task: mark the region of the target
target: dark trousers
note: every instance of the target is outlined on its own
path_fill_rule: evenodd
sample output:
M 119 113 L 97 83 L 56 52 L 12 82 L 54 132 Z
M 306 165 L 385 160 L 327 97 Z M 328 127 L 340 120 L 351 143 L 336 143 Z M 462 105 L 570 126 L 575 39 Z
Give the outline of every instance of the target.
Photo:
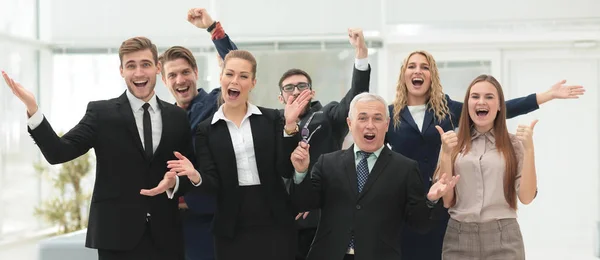
M 344 260 L 352 260 L 356 259 L 354 257 L 354 255 L 348 254 L 346 254 L 343 259 Z
M 112 250 L 98 249 L 98 260 L 130 260 L 134 259 L 153 260 L 183 260 L 183 255 L 172 255 L 172 253 L 168 253 L 158 249 L 158 248 L 152 238 L 150 228 L 150 224 L 148 221 L 143 235 L 140 241 L 136 247 L 131 250 L 125 251 Z

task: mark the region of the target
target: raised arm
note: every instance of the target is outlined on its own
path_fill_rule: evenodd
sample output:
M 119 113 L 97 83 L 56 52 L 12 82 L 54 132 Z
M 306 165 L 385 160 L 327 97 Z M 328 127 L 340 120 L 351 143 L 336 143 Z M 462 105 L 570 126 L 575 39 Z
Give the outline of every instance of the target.
M 519 125 L 516 135 L 516 137 L 521 142 L 513 145 L 519 162 L 519 171 L 515 186 L 517 190 L 519 200 L 524 204 L 530 204 L 537 195 L 537 177 L 535 165 L 534 147 L 532 138 L 534 126 L 537 124 L 537 119 L 529 125 Z
M 5 81 L 15 96 L 21 100 L 25 105 L 27 109 L 28 121 L 28 131 L 46 159 L 51 164 L 57 164 L 66 162 L 74 159 L 86 153 L 95 143 L 97 124 L 97 108 L 94 102 L 89 102 L 86 113 L 79 123 L 72 129 L 61 137 L 57 135 L 38 107 L 36 100 L 33 94 L 11 78 L 3 71 L 2 74 Z
M 351 88 L 339 102 L 333 102 L 327 105 L 324 109 L 324 111 L 327 115 L 334 123 L 334 127 L 345 136 L 347 129 L 347 124 L 346 120 L 350 107 L 350 103 L 355 96 L 363 92 L 369 92 L 370 74 L 371 70 L 368 61 L 368 49 L 365 42 L 363 33 L 361 29 L 349 29 L 348 31 L 350 44 L 355 48 L 355 63 L 353 67 L 353 72 Z
M 220 22 L 214 21 L 208 13 L 205 8 L 193 8 L 188 11 L 188 21 L 198 28 L 202 29 L 206 29 L 210 34 L 215 47 L 222 60 L 231 50 L 238 50 L 237 46 L 233 43 L 225 32 Z

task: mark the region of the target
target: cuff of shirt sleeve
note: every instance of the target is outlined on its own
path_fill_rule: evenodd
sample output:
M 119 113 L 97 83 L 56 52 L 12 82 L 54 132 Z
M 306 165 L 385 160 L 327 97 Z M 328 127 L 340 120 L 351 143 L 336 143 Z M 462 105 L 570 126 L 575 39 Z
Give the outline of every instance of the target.
M 369 63 L 368 58 L 364 58 L 362 59 L 355 59 L 355 68 L 358 70 L 363 71 L 367 71 L 369 67 Z
M 42 122 L 44 117 L 42 112 L 41 112 L 39 108 L 27 121 L 27 124 L 30 129 L 33 130 L 39 126 Z
M 172 189 L 167 189 L 166 193 L 168 198 L 171 199 L 173 199 L 174 195 L 177 191 L 179 186 L 179 177 L 176 177 L 176 183 L 175 187 L 171 190 Z

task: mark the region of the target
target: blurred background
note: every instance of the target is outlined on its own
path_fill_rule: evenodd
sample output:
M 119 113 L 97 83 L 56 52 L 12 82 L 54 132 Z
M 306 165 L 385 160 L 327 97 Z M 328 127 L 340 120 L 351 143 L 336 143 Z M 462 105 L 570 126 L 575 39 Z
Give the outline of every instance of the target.
M 122 41 L 133 36 L 147 36 L 162 50 L 174 45 L 182 45 L 193 50 L 199 65 L 199 86 L 209 90 L 218 86 L 219 73 L 215 50 L 207 32 L 196 28 L 186 21 L 187 9 L 204 6 L 215 20 L 221 21 L 225 31 L 240 48 L 252 51 L 258 60 L 258 82 L 252 98 L 254 104 L 271 107 L 282 107 L 277 101 L 279 76 L 289 68 L 302 68 L 311 75 L 318 99 L 324 103 L 340 99 L 350 87 L 354 51 L 348 42 L 346 31 L 350 26 L 363 28 L 369 49 L 369 61 L 372 67 L 371 90 L 392 102 L 402 60 L 413 50 L 422 49 L 431 52 L 436 59 L 444 91 L 454 99 L 462 100 L 468 84 L 480 73 L 492 74 L 502 83 L 507 99 L 545 91 L 560 80 L 566 79 L 568 84 L 582 84 L 588 92 L 578 100 L 552 100 L 535 112 L 508 121 L 509 130 L 514 133 L 518 124 L 540 120 L 535 129 L 536 161 L 539 195 L 533 204 L 519 207 L 519 216 L 528 259 L 594 259 L 598 257 L 599 184 L 600 92 L 600 0 L 510 0 L 498 1 L 454 0 L 407 1 L 393 0 L 252 0 L 187 0 L 169 1 L 149 0 L 105 1 L 59 0 L 0 0 L 0 67 L 35 94 L 42 110 L 57 132 L 66 132 L 80 120 L 89 101 L 116 97 L 127 89 L 118 71 L 119 61 L 117 50 Z M 38 214 L 45 200 L 53 196 L 74 193 L 71 188 L 57 188 L 56 181 L 39 172 L 58 174 L 66 168 L 62 166 L 48 166 L 26 131 L 25 107 L 2 81 L 0 85 L 0 259 L 38 260 L 38 242 L 59 233 L 62 227 Z M 89 166 L 81 177 L 82 189 L 89 194 L 93 186 L 93 151 Z M 156 88 L 159 97 L 170 102 L 174 99 L 159 79 Z

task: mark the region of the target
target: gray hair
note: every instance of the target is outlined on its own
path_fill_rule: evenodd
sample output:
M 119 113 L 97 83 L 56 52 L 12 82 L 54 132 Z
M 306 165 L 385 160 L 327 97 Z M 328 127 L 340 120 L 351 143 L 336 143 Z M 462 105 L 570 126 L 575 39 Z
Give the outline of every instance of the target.
M 385 113 L 387 118 L 391 117 L 390 116 L 387 102 L 380 96 L 376 94 L 367 92 L 363 92 L 355 96 L 352 100 L 350 104 L 350 107 L 348 115 L 349 118 L 352 119 L 356 109 L 355 108 L 356 103 L 360 102 L 377 101 L 383 104 L 385 108 Z

